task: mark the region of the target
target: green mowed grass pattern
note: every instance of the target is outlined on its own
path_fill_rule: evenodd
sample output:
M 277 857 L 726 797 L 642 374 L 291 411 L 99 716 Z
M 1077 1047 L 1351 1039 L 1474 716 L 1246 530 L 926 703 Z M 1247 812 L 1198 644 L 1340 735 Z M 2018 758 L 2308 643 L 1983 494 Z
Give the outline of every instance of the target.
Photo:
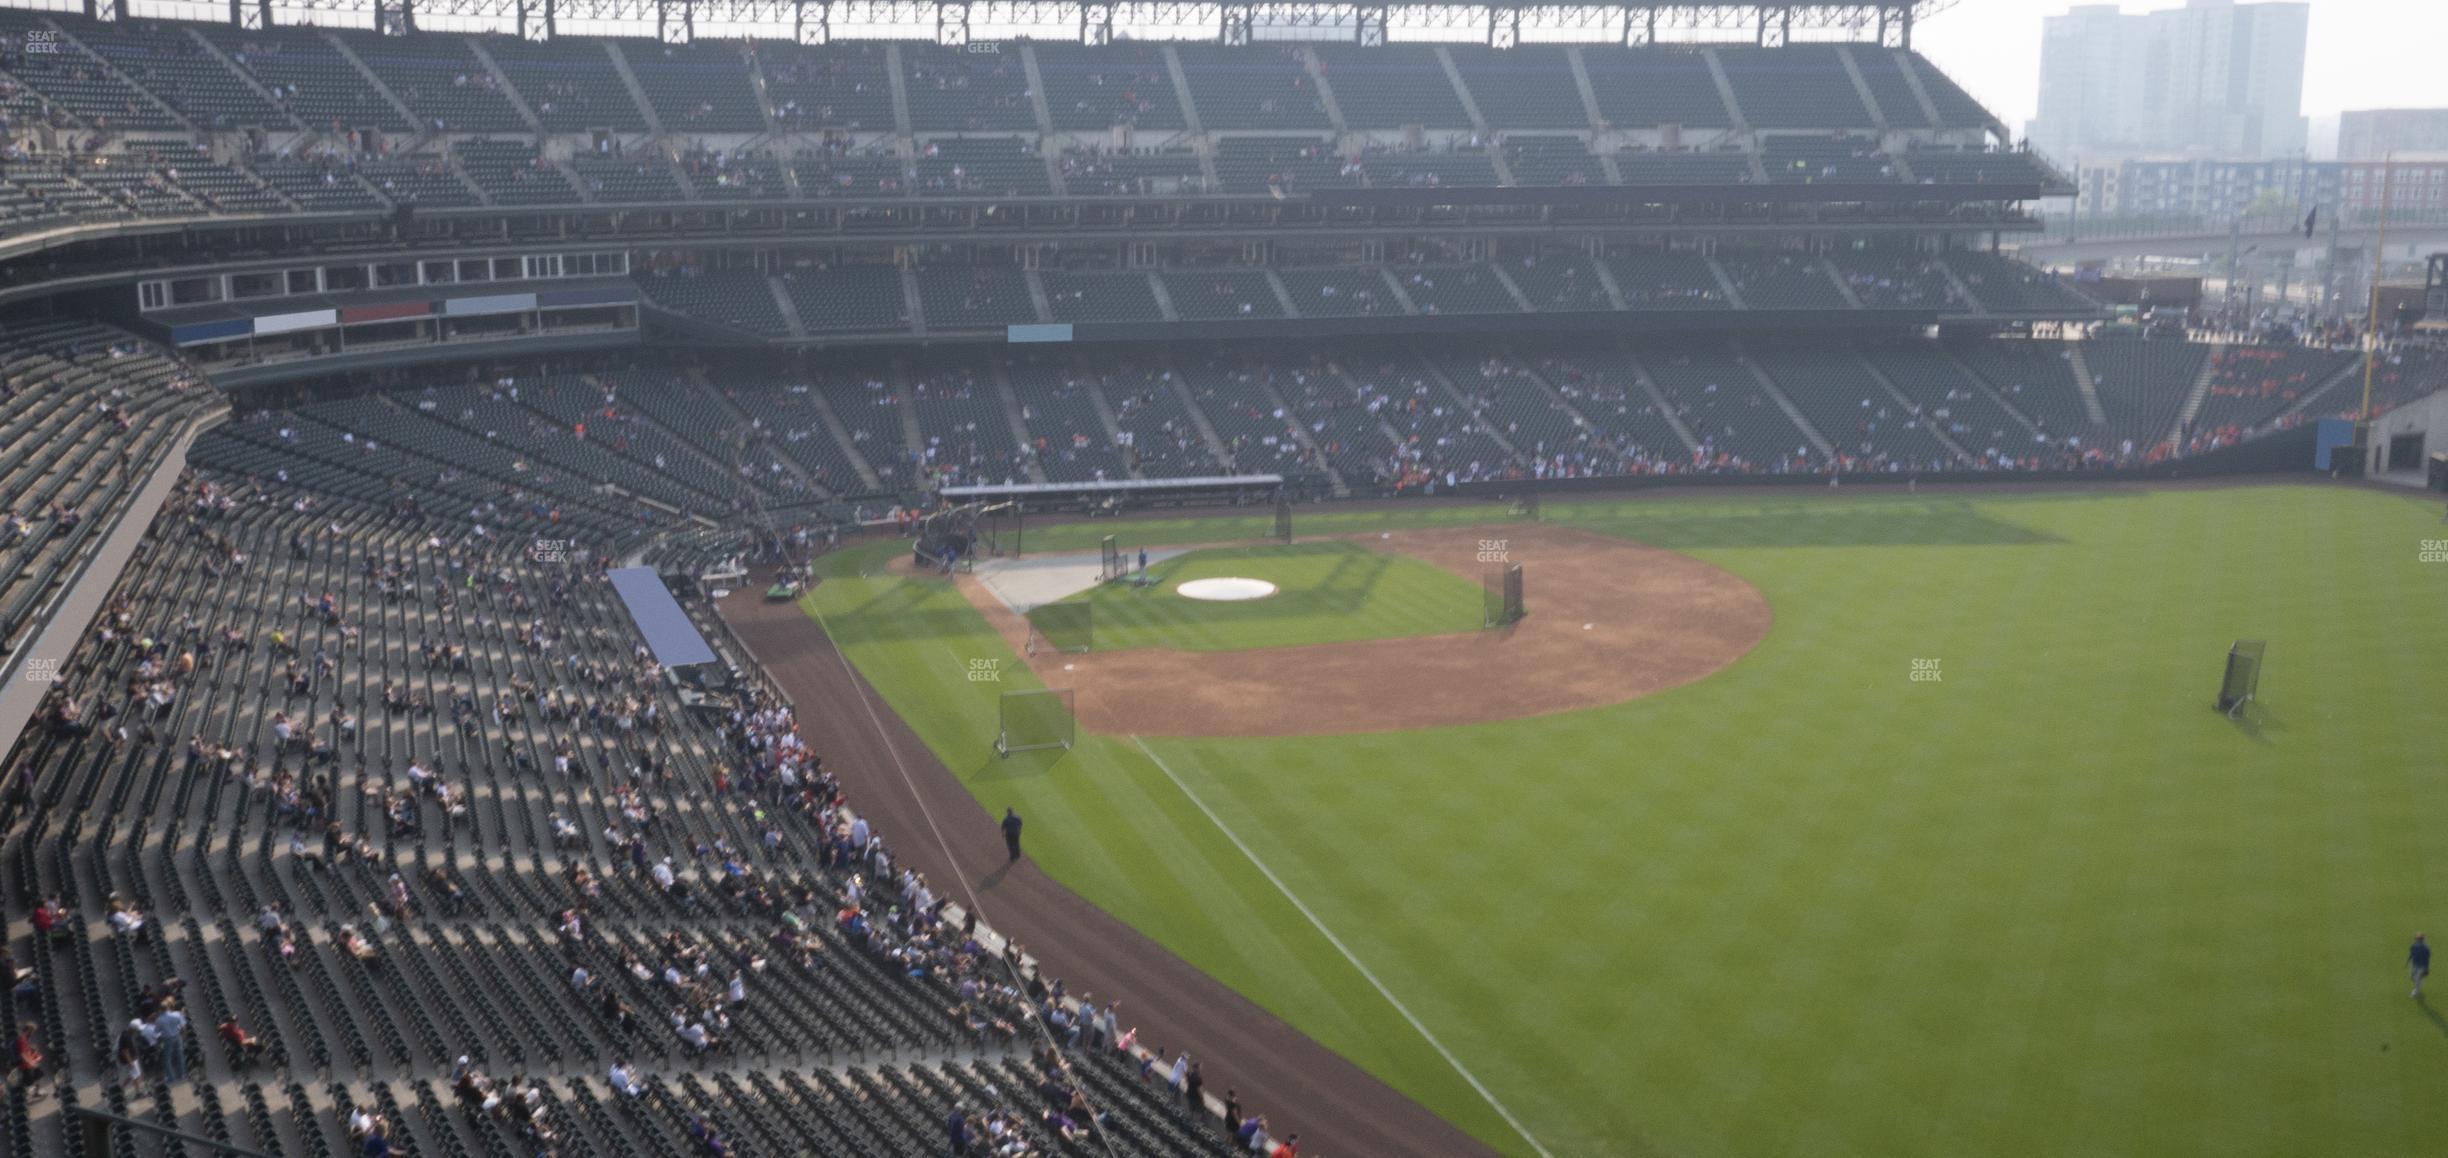
M 1096 650 L 1163 648 L 1192 651 L 1225 651 L 1450 633 L 1481 628 L 1482 598 L 1478 584 L 1406 556 L 1378 553 L 1347 542 L 1327 542 L 1201 549 L 1151 566 L 1148 587 L 1122 582 L 1103 585 L 1065 600 L 1092 606 Z M 1178 594 L 1181 583 L 1220 576 L 1254 578 L 1276 583 L 1279 591 L 1266 598 L 1239 602 L 1194 600 Z
M 2448 565 L 2417 563 L 2420 540 L 2445 537 L 2434 504 L 2352 490 L 2271 488 L 1927 499 L 1893 496 L 1548 503 L 1547 520 L 1690 551 L 1757 584 L 1777 614 L 1761 648 L 1711 679 L 1618 707 L 1518 722 L 1389 735 L 1150 742 L 1159 755 L 1548 1147 L 1561 1154 L 2350 1154 L 2423 1152 L 2448 1130 L 2448 1021 L 2408 999 L 2401 960 L 2412 931 L 2448 927 L 2448 895 L 2432 864 L 2448 802 Z M 994 810 L 1012 802 L 1031 814 L 1032 852 L 1071 886 L 1501 1149 L 1528 1149 L 1132 745 L 1099 736 L 1059 761 L 991 761 L 992 703 L 923 646 L 884 631 L 851 654 Z M 2261 709 L 2238 725 L 2211 710 L 2225 647 L 2243 636 L 2270 640 Z M 848 611 L 867 584 L 828 584 L 818 593 Z M 1938 682 L 1911 680 L 1915 660 L 1937 660 Z M 855 641 L 876 605 L 834 628 Z M 919 598 L 898 582 L 867 601 Z M 976 624 L 962 643 L 1000 649 Z

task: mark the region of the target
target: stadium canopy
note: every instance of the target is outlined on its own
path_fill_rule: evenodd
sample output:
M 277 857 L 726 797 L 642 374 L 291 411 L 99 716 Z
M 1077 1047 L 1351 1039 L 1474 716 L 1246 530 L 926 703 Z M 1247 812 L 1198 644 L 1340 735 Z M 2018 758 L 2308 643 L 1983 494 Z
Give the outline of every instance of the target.
M 395 0 L 83 0 L 84 14 L 95 19 L 162 18 L 228 23 L 243 29 L 304 25 L 402 33 L 501 34 L 539 42 L 566 35 L 653 38 L 670 44 L 706 40 L 775 39 L 815 45 L 837 40 L 900 40 L 964 46 L 1013 39 L 1100 44 L 1129 39 L 1240 43 L 1293 40 L 1344 41 L 1367 45 L 1401 42 L 1482 43 L 1501 48 L 1523 43 L 1644 44 L 1685 42 L 1779 44 L 1806 41 L 1855 41 L 1908 49 L 1913 24 L 1957 0 L 1812 3 L 1805 0 L 1619 0 L 1613 3 L 1474 3 L 1467 0 L 1409 0 L 1405 3 L 1099 2 L 1019 0 Z M 0 0 L 0 7 L 54 9 L 42 0 Z
M 694 626 L 653 567 L 634 567 L 610 570 L 609 579 L 658 662 L 671 669 L 716 662 L 716 653 Z

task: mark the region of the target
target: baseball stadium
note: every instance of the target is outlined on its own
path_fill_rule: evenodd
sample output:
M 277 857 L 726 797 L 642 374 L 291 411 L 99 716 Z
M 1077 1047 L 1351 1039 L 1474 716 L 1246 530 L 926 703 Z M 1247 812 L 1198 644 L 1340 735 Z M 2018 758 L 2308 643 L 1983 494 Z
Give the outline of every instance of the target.
M 2405 1154 L 2448 1132 L 2448 1023 L 2422 989 L 2448 886 L 2425 875 L 2448 726 L 2448 213 L 2382 179 L 2207 221 L 2088 231 L 2051 215 L 2079 186 L 1915 43 L 1950 0 L 1559 5 L 516 0 L 0 1 L 0 974 L 12 988 L 0 1144 L 11 1158 L 686 1158 Z

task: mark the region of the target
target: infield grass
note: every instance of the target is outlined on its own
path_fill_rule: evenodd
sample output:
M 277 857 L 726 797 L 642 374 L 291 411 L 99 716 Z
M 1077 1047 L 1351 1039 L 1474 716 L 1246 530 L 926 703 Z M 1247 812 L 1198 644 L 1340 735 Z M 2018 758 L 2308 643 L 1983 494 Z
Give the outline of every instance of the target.
M 1776 626 L 1756 651 L 1712 678 L 1622 706 L 1499 724 L 1334 738 L 1150 740 L 1159 756 L 1554 1153 L 1578 1155 L 2355 1155 L 2434 1153 L 2448 1133 L 2448 1017 L 2408 998 L 2402 958 L 2413 931 L 2448 927 L 2448 681 L 2448 564 L 2417 563 L 2421 540 L 2448 538 L 2435 503 L 2350 489 L 2275 487 L 1934 498 L 1901 496 L 1685 497 L 1545 505 L 1548 521 L 1687 551 L 1745 577 L 1771 601 Z M 949 587 L 861 574 L 880 554 L 834 555 L 812 597 L 846 652 L 993 812 L 1014 804 L 1029 818 L 1032 854 L 1070 886 L 1503 1151 L 1530 1150 L 1127 738 L 1088 736 L 1061 757 L 993 759 L 994 687 L 964 682 L 965 658 L 1009 654 Z M 2240 636 L 2270 641 L 2261 707 L 2239 725 L 2210 710 L 2225 648 Z M 1302 513 L 1303 531 L 1492 521 L 1493 510 Z M 1124 524 L 1138 542 L 1203 541 L 1264 533 L 1259 520 Z M 1937 661 L 1938 682 L 1911 681 L 1915 659 Z
M 1109 583 L 1063 600 L 1093 605 L 1096 649 L 1166 648 L 1195 651 L 1222 651 L 1447 633 L 1481 628 L 1481 588 L 1468 580 L 1410 557 L 1375 552 L 1349 542 L 1323 542 L 1201 549 L 1151 566 L 1152 584 Z M 1192 600 L 1178 594 L 1182 582 L 1215 577 L 1246 577 L 1274 582 L 1279 592 L 1264 599 L 1230 602 Z

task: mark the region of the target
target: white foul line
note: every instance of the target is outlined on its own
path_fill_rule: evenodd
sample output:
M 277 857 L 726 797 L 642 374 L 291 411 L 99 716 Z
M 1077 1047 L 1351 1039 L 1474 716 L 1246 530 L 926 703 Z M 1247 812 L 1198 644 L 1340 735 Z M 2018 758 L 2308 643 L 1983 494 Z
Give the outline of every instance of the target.
M 1341 955 L 1452 1067 L 1542 1158 L 1553 1156 L 1474 1074 L 1406 1007 L 1390 991 L 1319 918 L 1147 745 L 1134 733 L 1132 741 L 1246 857 Z
M 868 686 L 831 632 L 824 614 L 811 602 L 805 607 L 815 618 L 844 671 L 879 740 L 885 747 L 944 858 L 944 864 L 953 868 L 955 877 L 969 901 L 969 912 L 990 929 L 994 926 L 966 875 L 958 871 L 958 863 L 944 834 L 874 705 Z M 1055 1037 L 1043 1018 L 1033 1016 L 1027 1019 L 1038 1031 L 1051 1052 L 1059 1059 L 1064 1057 L 1064 1047 Z M 1004 964 L 1016 988 L 1026 989 L 1018 964 L 1005 957 Z M 1100 1130 L 1098 1135 L 1109 1158 L 1117 1154 L 1112 1139 Z

